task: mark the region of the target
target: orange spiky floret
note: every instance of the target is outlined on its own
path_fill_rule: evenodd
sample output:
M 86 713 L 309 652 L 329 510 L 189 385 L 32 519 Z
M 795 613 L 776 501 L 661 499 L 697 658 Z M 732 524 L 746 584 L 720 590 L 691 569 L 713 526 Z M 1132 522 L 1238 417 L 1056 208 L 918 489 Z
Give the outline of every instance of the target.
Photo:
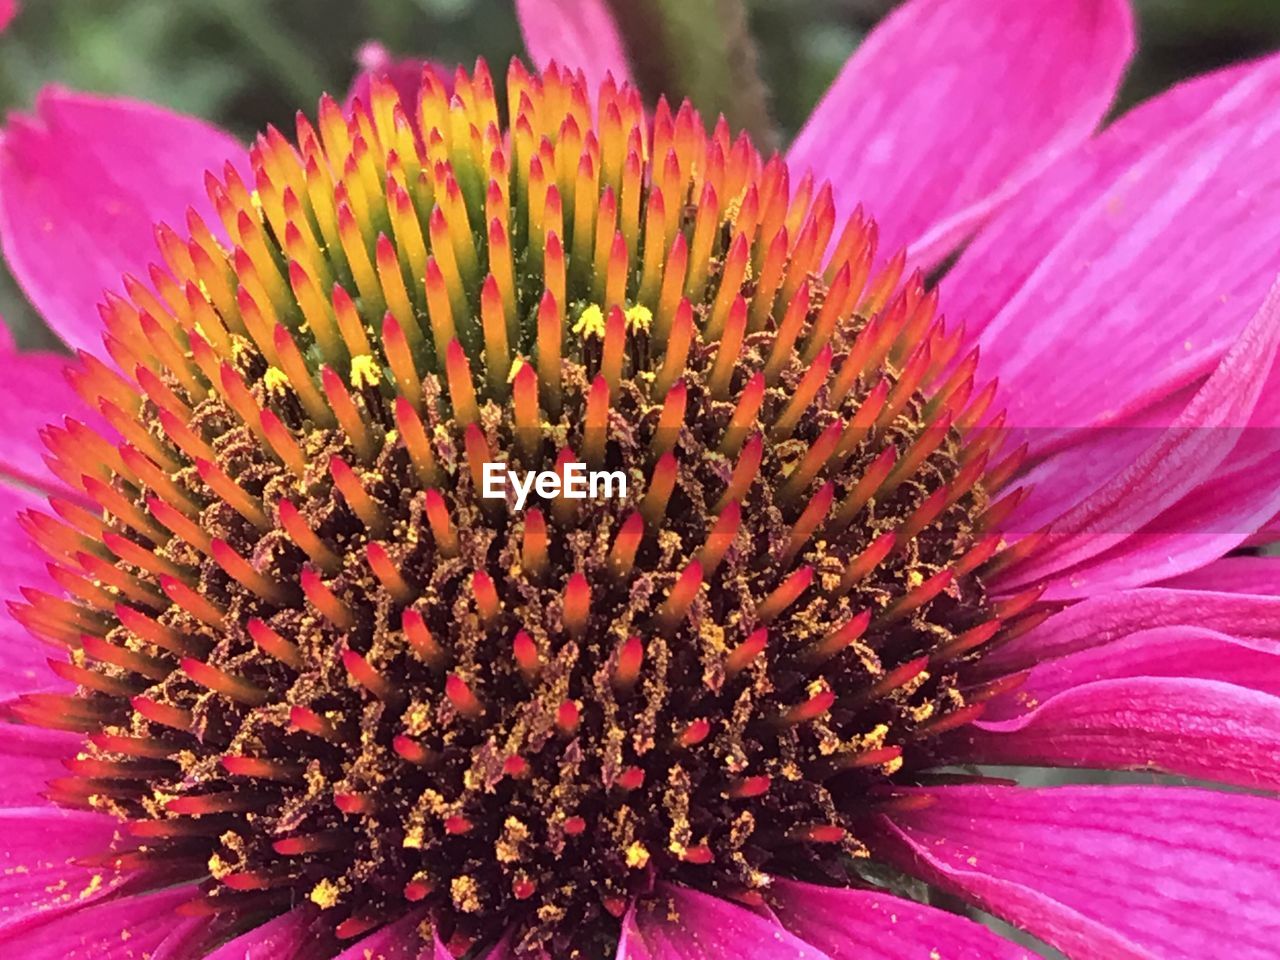
M 27 721 L 86 733 L 90 743 L 51 796 L 119 814 L 157 857 L 211 871 L 204 894 L 210 909 L 271 911 L 308 897 L 343 938 L 420 907 L 460 950 L 508 928 L 519 952 L 611 956 L 620 913 L 659 876 L 757 898 L 768 873 L 807 875 L 863 854 L 858 821 L 887 786 L 946 758 L 947 733 L 977 717 L 990 691 L 971 670 L 983 651 L 1039 622 L 1038 593 L 990 605 L 981 575 L 1033 547 L 1005 548 L 997 530 L 1024 493 L 989 502 L 1022 456 L 998 454 L 1002 421 L 936 301 L 900 255 L 877 259 L 875 226 L 860 210 L 839 230 L 830 188 L 760 155 L 721 121 L 709 135 L 695 109 L 659 102 L 649 125 L 637 92 L 609 81 L 598 92 L 555 65 L 539 76 L 511 65 L 504 131 L 487 68 L 458 73 L 452 98 L 428 71 L 415 114 L 383 81 L 347 113 L 326 97 L 315 124 L 299 117 L 297 147 L 271 129 L 251 149 L 249 182 L 230 165 L 206 183 L 229 247 L 193 212 L 186 231 L 157 228 L 164 264 L 102 306 L 106 344 L 120 371 L 86 356 L 74 384 L 120 434 L 109 441 L 76 421 L 43 432 L 52 469 L 102 514 L 60 500 L 22 523 L 49 556 L 66 598 L 29 590 L 16 615 L 36 633 L 75 652 L 54 669 L 80 687 L 74 696 L 30 695 L 14 708 Z M 561 473 L 576 459 L 627 476 L 625 495 L 595 502 L 534 494 L 523 512 L 480 496 L 484 462 Z M 143 851 L 114 858 L 120 868 L 150 863 Z

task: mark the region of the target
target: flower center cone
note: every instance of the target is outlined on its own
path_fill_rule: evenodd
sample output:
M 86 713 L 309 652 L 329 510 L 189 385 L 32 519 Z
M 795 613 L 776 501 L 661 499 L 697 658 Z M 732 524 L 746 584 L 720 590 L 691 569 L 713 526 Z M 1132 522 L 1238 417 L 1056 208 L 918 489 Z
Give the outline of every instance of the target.
M 65 599 L 28 591 L 22 621 L 72 654 L 53 666 L 77 691 L 26 697 L 15 710 L 26 721 L 84 732 L 87 744 L 49 791 L 58 802 L 117 813 L 129 838 L 103 860 L 157 882 L 208 877 L 192 909 L 260 919 L 309 899 L 341 939 L 413 913 L 460 954 L 506 930 L 520 955 L 612 956 L 622 914 L 662 878 L 756 904 L 773 876 L 848 883 L 851 859 L 867 856 L 859 825 L 896 802 L 895 786 L 947 760 L 946 734 L 974 719 L 994 691 L 973 669 L 984 651 L 1027 628 L 1034 592 L 995 604 L 985 584 L 1015 556 L 998 529 L 1020 497 L 999 494 L 1019 455 L 1002 456 L 994 385 L 975 384 L 976 354 L 959 357 L 962 329 L 945 324 L 919 276 L 903 279 L 904 257 L 877 257 L 875 225 L 860 213 L 838 222 L 830 193 L 719 124 L 710 135 L 690 105 L 645 115 L 637 92 L 608 83 L 598 92 L 556 66 L 535 77 L 514 63 L 501 111 L 486 67 L 458 76 L 451 97 L 428 70 L 414 117 L 384 81 L 347 115 L 326 98 L 315 125 L 300 117 L 296 147 L 272 129 L 252 147 L 248 180 L 232 166 L 207 182 L 222 229 L 189 217 L 187 236 L 157 231 L 166 265 L 103 306 L 106 346 L 118 369 L 87 358 L 76 385 L 118 434 L 108 438 L 75 421 L 44 431 L 55 469 L 95 510 L 64 500 L 25 524 L 57 563 Z M 577 463 L 625 477 L 623 497 L 483 497 L 484 467 L 565 474 Z

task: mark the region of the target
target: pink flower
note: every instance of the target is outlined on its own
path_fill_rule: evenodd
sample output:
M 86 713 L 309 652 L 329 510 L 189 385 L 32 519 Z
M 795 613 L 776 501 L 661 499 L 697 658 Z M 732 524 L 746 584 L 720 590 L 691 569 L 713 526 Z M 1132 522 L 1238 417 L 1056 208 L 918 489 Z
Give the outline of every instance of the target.
M 155 107 L 52 90 L 0 140 L 0 238 L 10 270 L 78 359 L 13 351 L 0 390 L 0 592 L 16 601 L 0 627 L 3 650 L 0 943 L 21 957 L 304 957 L 517 956 L 519 943 L 585 944 L 627 960 L 1027 955 L 984 925 L 907 895 L 922 883 L 1003 919 L 1073 957 L 1269 957 L 1280 934 L 1280 698 L 1278 561 L 1236 551 L 1272 539 L 1280 507 L 1275 368 L 1280 322 L 1274 230 L 1280 59 L 1193 79 L 1095 132 L 1132 51 L 1132 18 L 1123 0 L 910 0 L 877 29 L 839 76 L 780 165 L 659 105 L 643 128 L 622 40 L 597 0 L 521 0 L 527 44 L 544 80 L 514 68 L 516 132 L 487 139 L 488 74 L 461 75 L 453 113 L 434 70 L 423 77 L 419 141 L 389 82 L 365 79 L 372 108 L 346 121 L 331 100 L 300 132 L 301 156 L 274 132 L 246 151 L 225 134 Z M 481 454 L 543 422 L 536 443 L 590 455 L 594 424 L 647 491 L 635 510 L 578 522 L 568 500 L 512 522 L 493 520 L 469 480 Z M 944 764 L 1151 771 L 1249 790 L 1170 785 L 1028 787 L 936 771 Z M 694 184 L 685 222 L 665 219 L 654 188 Z M 675 157 L 641 189 L 645 136 Z M 842 472 L 822 473 L 847 437 L 870 457 Z M 603 241 L 561 247 L 578 209 Z M 695 322 L 709 346 L 660 368 Z M 918 279 L 968 243 L 933 295 Z M 787 331 L 802 332 L 773 374 L 765 354 Z M 815 420 L 814 397 L 868 423 Z M 602 118 L 587 131 L 586 91 L 600 92 Z M 704 459 L 675 462 L 717 425 Z M 651 530 L 680 534 L 664 557 Z M 651 264 L 638 236 L 664 239 Z M 581 64 L 580 82 L 550 63 Z

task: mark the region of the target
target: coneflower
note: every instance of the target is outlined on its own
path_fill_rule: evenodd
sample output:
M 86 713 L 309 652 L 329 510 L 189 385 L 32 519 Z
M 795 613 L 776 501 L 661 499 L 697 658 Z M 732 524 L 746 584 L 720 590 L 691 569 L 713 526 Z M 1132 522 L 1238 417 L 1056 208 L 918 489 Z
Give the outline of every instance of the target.
M 830 194 L 719 125 L 709 136 L 694 108 L 658 105 L 650 136 L 636 91 L 608 83 L 597 94 L 556 66 L 534 79 L 516 62 L 507 77 L 508 138 L 485 64 L 455 79 L 452 99 L 428 71 L 414 118 L 384 82 L 347 118 L 325 99 L 315 125 L 300 117 L 297 148 L 271 130 L 253 146 L 249 183 L 230 165 L 207 185 L 232 249 L 194 214 L 186 237 L 161 232 L 168 272 L 104 305 L 105 344 L 124 377 L 94 362 L 76 377 L 79 390 L 125 439 L 118 448 L 75 421 L 45 431 L 54 470 L 104 511 L 27 522 L 56 561 L 69 599 L 28 592 L 23 623 L 77 654 L 54 668 L 79 691 L 27 699 L 14 709 L 27 722 L 85 732 L 87 748 L 50 792 L 59 802 L 117 813 L 137 847 L 119 855 L 121 868 L 211 875 L 193 909 L 250 914 L 309 898 L 344 939 L 420 908 L 458 953 L 493 930 L 512 929 L 518 949 L 597 956 L 611 949 L 627 906 L 663 878 L 755 903 L 773 875 L 837 880 L 865 849 L 858 821 L 895 802 L 894 778 L 935 764 L 937 736 L 975 718 L 994 691 L 968 670 L 984 649 L 1026 628 L 1033 594 L 992 604 L 983 573 L 1009 560 L 996 527 L 1020 494 L 998 495 L 1018 457 L 995 462 L 989 390 L 917 276 L 902 283 L 902 257 L 875 272 L 876 226 L 860 214 L 838 223 Z M 522 511 L 482 495 L 482 469 L 495 461 L 526 471 L 563 471 L 570 461 L 625 474 L 626 497 L 539 500 Z

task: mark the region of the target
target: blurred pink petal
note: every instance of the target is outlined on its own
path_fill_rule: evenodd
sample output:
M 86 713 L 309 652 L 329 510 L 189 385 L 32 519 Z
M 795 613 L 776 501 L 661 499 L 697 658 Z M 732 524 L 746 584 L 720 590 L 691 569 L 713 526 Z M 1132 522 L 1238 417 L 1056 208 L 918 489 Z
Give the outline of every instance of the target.
M 0 938 L 9 956 L 28 956 L 13 948 L 21 931 L 36 929 L 35 940 L 48 928 L 48 923 L 63 914 L 83 909 L 130 882 L 136 882 L 136 875 L 115 874 L 98 867 L 78 866 L 76 860 L 107 852 L 120 826 L 115 818 L 104 814 L 60 809 L 47 803 L 34 807 L 0 809 Z
M 924 809 L 894 814 L 880 849 L 899 866 L 1019 926 L 1077 960 L 1111 960 L 1155 957 L 1194 960 L 1223 955 L 1224 945 L 1233 958 L 1256 960 L 1273 957 L 1280 928 L 1280 803 L 1273 799 L 1183 788 L 1083 786 L 1031 789 L 969 786 L 920 791 L 935 802 Z
M 186 918 L 173 914 L 176 908 L 200 894 L 194 884 L 103 902 L 61 917 L 25 933 L 4 941 L 6 955 L 28 960 L 135 960 L 152 957 L 160 946 L 175 934 L 186 935 L 207 925 L 207 918 Z
M 589 90 L 596 91 L 610 73 L 618 84 L 632 79 L 625 47 L 606 0 L 516 0 L 516 9 L 529 55 L 537 69 L 543 69 L 553 60 L 571 70 L 583 70 Z
M 616 960 L 739 960 L 745 956 L 755 960 L 828 960 L 829 955 L 795 936 L 765 917 L 720 898 L 677 885 L 662 885 L 655 896 L 638 903 L 625 917 Z
M 417 123 L 417 113 L 423 70 L 430 68 L 448 92 L 452 92 L 453 84 L 451 75 L 444 65 L 435 61 L 423 59 L 394 57 L 382 44 L 370 40 L 360 47 L 356 56 L 359 71 L 353 79 L 344 104 L 349 109 L 356 98 L 368 106 L 372 77 L 379 76 L 387 78 L 396 89 L 402 106 L 411 122 Z
M 0 32 L 3 32 L 9 25 L 18 12 L 19 9 L 17 0 L 0 0 Z
M 1125 0 L 910 0 L 884 20 L 853 55 L 787 153 L 794 182 L 807 169 L 832 182 L 839 210 L 847 214 L 859 203 L 878 221 L 883 254 L 908 246 L 914 262 L 926 268 L 944 258 L 1017 190 L 1056 157 L 1088 137 L 1110 106 L 1133 47 L 1132 15 Z
M 39 97 L 35 117 L 12 116 L 0 140 L 0 239 L 9 268 L 45 320 L 69 345 L 102 355 L 101 322 L 96 308 L 105 289 L 120 290 L 123 273 L 144 276 L 147 265 L 160 259 L 154 243 L 154 226 L 159 220 L 182 226 L 187 208 L 192 205 L 212 224 L 218 223 L 202 187 L 204 170 L 220 170 L 227 159 L 243 159 L 245 149 L 228 135 L 198 120 L 148 104 L 47 88 Z
M 780 921 L 792 932 L 833 957 L 858 957 L 867 960 L 901 960 L 912 957 L 927 958 L 934 950 L 953 960 L 1030 960 L 1032 955 L 1024 948 L 1004 939 L 975 921 L 933 907 L 889 894 L 870 890 L 834 888 L 775 878 L 767 896 Z
M 1030 438 L 1040 447 L 1055 436 L 1048 428 L 1114 424 L 1208 375 L 1242 330 L 1276 278 L 1276 265 L 1268 225 L 1280 204 L 1280 174 L 1272 160 L 1280 141 L 1280 119 L 1270 107 L 1280 92 L 1279 58 L 1193 82 L 1142 108 L 1036 181 L 986 229 L 944 281 L 944 301 L 950 314 L 963 318 L 983 349 L 981 370 L 1000 378 L 1012 425 L 1040 430 Z

